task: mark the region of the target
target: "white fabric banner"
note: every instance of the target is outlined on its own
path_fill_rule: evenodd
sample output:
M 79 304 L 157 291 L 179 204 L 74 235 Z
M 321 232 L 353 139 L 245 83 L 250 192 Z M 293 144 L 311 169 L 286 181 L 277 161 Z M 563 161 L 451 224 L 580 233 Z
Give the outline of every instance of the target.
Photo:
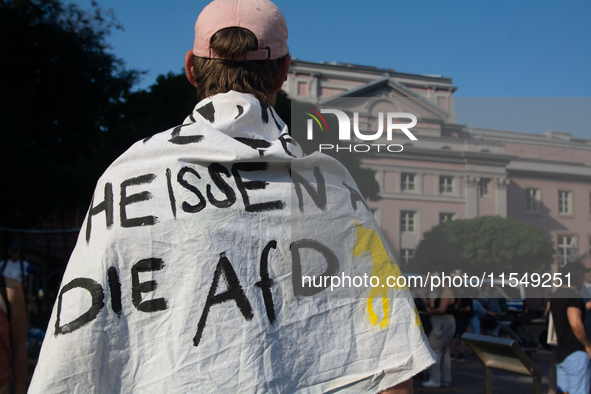
M 372 216 L 349 173 L 337 161 L 318 153 L 305 157 L 274 110 L 248 95 L 231 92 L 201 101 L 184 124 L 140 141 L 114 162 L 98 182 L 90 208 L 64 276 L 31 386 L 30 393 L 76 392 L 235 393 L 332 392 L 340 387 L 346 392 L 376 392 L 406 380 L 433 363 L 433 355 L 425 339 L 409 290 L 386 285 L 387 278 L 401 275 Z M 378 287 L 367 283 L 371 276 L 379 278 Z M 364 276 L 366 282 L 358 287 L 356 279 Z

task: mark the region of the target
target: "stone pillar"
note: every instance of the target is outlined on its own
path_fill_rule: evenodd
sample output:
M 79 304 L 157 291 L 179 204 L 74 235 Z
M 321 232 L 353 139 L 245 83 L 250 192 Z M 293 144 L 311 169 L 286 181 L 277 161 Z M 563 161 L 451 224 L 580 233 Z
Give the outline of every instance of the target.
M 475 218 L 479 216 L 478 201 L 478 186 L 480 179 L 479 177 L 471 176 L 466 176 L 466 183 L 465 212 L 466 219 L 470 219 Z
M 319 90 L 318 81 L 319 75 L 314 73 L 312 73 L 310 77 L 309 90 L 309 97 L 312 97 L 316 99 L 317 102 L 320 97 L 319 94 Z
M 500 178 L 496 178 L 495 181 L 496 186 L 495 191 L 495 210 L 497 215 L 503 218 L 507 218 L 507 187 L 510 181 L 507 178 L 504 177 Z
M 292 98 L 296 97 L 298 92 L 297 93 L 297 88 L 296 75 L 298 74 L 288 74 L 287 79 L 283 86 L 288 95 Z
M 375 172 L 374 177 L 377 182 L 379 186 L 379 191 L 378 195 L 385 192 L 385 171 L 383 170 L 376 170 L 374 169 Z M 366 168 L 368 167 L 363 167 Z

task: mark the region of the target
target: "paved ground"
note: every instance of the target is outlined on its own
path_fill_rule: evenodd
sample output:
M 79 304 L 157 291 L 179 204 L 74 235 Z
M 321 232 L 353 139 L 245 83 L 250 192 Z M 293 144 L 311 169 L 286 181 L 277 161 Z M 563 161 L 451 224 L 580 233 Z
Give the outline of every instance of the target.
M 452 361 L 452 385 L 448 388 L 423 388 L 421 384 L 422 375 L 417 376 L 414 381 L 414 389 L 415 393 L 423 393 L 427 394 L 432 393 L 473 393 L 477 394 L 485 392 L 484 383 L 484 374 L 485 368 L 478 358 L 473 354 L 466 354 L 466 362 L 460 362 Z M 533 378 L 502 371 L 493 370 L 493 393 L 506 394 L 516 393 L 521 394 L 526 394 L 533 393 Z M 542 393 L 548 393 L 548 374 L 552 360 L 552 352 L 540 349 L 531 355 L 531 358 L 543 375 L 542 384 Z

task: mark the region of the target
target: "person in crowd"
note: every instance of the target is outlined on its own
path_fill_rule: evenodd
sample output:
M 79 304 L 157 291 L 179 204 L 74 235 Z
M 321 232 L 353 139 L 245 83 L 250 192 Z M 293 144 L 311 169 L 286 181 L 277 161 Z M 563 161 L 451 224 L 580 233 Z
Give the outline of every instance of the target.
M 550 327 L 549 323 L 550 319 L 550 301 L 547 301 L 545 306 L 544 313 L 545 322 L 548 328 L 540 334 L 539 341 L 542 347 L 552 352 L 552 359 L 550 367 L 548 374 L 548 394 L 556 394 L 557 387 L 556 358 L 556 348 L 555 344 L 552 345 L 548 343 L 548 336 L 549 338 L 548 329 L 551 329 L 555 332 L 554 326 Z
M 8 247 L 8 254 L 9 258 L 4 260 L 0 262 L 0 274 L 1 274 L 8 278 L 12 278 L 18 281 L 22 284 L 26 284 L 28 276 L 29 263 L 22 258 L 20 245 L 13 244 Z
M 564 279 L 562 287 L 557 289 L 550 302 L 550 309 L 554 322 L 557 338 L 557 345 L 555 357 L 557 378 L 557 391 L 572 394 L 589 394 L 591 387 L 591 343 L 585 332 L 584 319 L 586 310 L 584 301 L 579 293 L 587 269 L 580 262 L 567 264 L 562 271 L 563 276 L 570 274 L 570 283 Z
M 485 314 L 482 319 L 481 329 L 482 333 L 487 334 L 498 328 L 497 320 L 503 320 L 506 316 L 507 309 L 506 294 L 500 292 L 500 291 L 497 287 L 486 284 L 482 288 L 482 293 L 479 299 L 485 310 Z
M 455 291 L 459 296 L 456 300 L 456 306 L 454 312 L 454 316 L 456 328 L 450 344 L 451 359 L 460 362 L 465 362 L 465 356 L 466 344 L 460 337 L 466 332 L 470 324 L 470 319 L 475 315 L 474 311 L 472 298 L 466 293 L 469 291 L 462 287 L 458 287 Z M 460 341 L 460 351 L 457 357 L 455 355 L 455 345 L 458 340 Z
M 27 372 L 28 363 L 26 339 L 26 316 L 25 303 L 23 291 L 19 281 L 12 278 L 7 278 L 0 274 L 0 394 L 9 394 L 11 379 L 13 383 L 14 394 L 26 394 Z
M 586 254 L 577 261 L 584 266 L 587 270 L 584 276 L 583 285 L 581 286 L 580 293 L 586 305 L 586 311 L 589 312 L 591 309 L 591 254 Z M 586 332 L 588 337 L 591 341 L 591 313 L 587 313 L 586 312 L 584 320 Z
M 486 310 L 480 301 L 476 291 L 475 290 L 472 298 L 474 313 L 470 320 L 470 324 L 472 328 L 472 332 L 475 334 L 481 334 L 481 320 L 486 314 Z
M 450 349 L 450 343 L 456 328 L 454 319 L 455 303 L 456 299 L 452 290 L 449 286 L 443 286 L 441 295 L 433 301 L 433 307 L 427 311 L 431 317 L 431 332 L 428 337 L 430 346 L 437 356 L 437 362 L 429 368 L 429 379 L 421 384 L 425 387 L 433 388 L 442 387 L 448 387 L 452 384 Z
M 428 310 L 432 304 L 432 300 L 430 300 L 425 291 L 425 288 L 419 286 L 410 289 L 420 318 L 423 329 L 427 336 L 431 332 L 431 328 L 430 315 L 428 314 Z

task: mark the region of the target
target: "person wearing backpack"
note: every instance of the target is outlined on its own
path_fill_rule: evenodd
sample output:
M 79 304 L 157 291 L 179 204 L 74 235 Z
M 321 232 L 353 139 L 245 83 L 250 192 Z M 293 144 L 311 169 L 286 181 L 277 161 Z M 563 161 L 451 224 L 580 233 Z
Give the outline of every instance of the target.
M 23 291 L 20 284 L 17 280 L 0 275 L 0 394 L 8 394 L 10 391 L 10 386 L 11 376 L 13 379 L 13 392 L 16 394 L 24 394 L 26 391 L 27 369 L 28 363 L 26 341 L 26 320 L 25 301 Z

